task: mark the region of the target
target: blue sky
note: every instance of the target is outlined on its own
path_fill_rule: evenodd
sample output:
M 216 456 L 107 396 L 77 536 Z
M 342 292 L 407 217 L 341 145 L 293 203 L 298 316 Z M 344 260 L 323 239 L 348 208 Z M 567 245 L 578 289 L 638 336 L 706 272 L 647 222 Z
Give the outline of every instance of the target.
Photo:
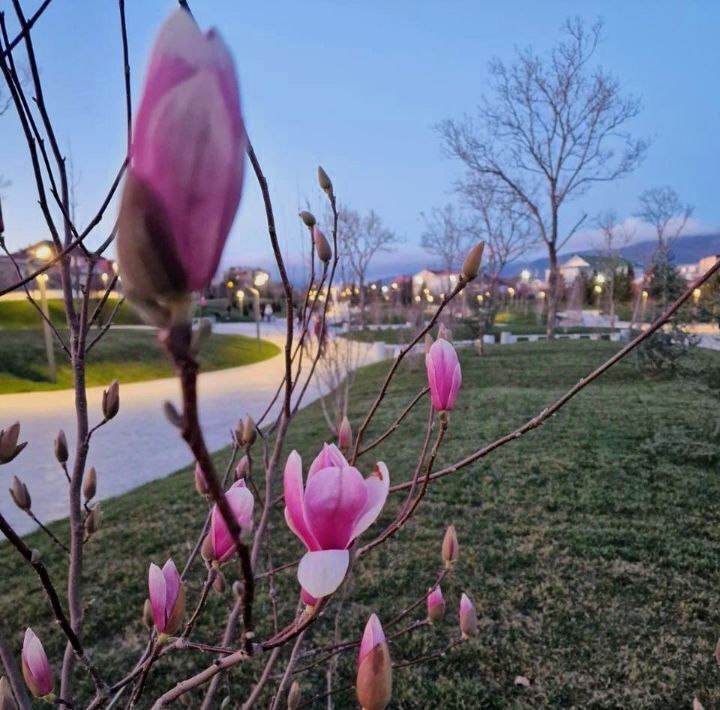
M 377 273 L 410 270 L 425 258 L 417 247 L 423 224 L 418 214 L 449 200 L 460 167 L 443 157 L 433 124 L 474 110 L 487 84 L 487 64 L 493 55 L 510 60 L 515 48 L 530 45 L 542 52 L 555 42 L 563 19 L 578 12 L 590 22 L 599 16 L 605 19 L 605 36 L 597 61 L 620 78 L 626 90 L 642 97 L 644 110 L 631 126 L 635 134 L 653 139 L 647 159 L 633 175 L 615 184 L 598 186 L 567 209 L 566 221 L 612 206 L 623 217 L 634 213 L 640 191 L 667 182 L 696 207 L 694 227 L 712 229 L 720 224 L 716 174 L 720 144 L 720 95 L 717 90 L 720 61 L 717 45 L 720 4 L 711 0 L 548 1 L 485 2 L 466 0 L 263 0 L 194 0 L 190 3 L 201 27 L 217 26 L 236 56 L 248 129 L 271 185 L 282 243 L 292 262 L 298 262 L 302 232 L 295 214 L 307 201 L 320 213 L 321 196 L 315 182 L 315 167 L 321 163 L 332 176 L 339 197 L 361 210 L 374 208 L 406 242 L 392 258 L 377 264 Z M 117 4 L 114 0 L 55 0 L 34 33 L 49 105 L 62 146 L 72 155 L 77 181 L 78 222 L 83 223 L 92 215 L 121 160 L 124 148 L 124 102 Z M 0 118 L 0 172 L 13 183 L 4 192 L 5 233 L 12 248 L 45 236 L 23 140 L 12 110 Z M 271 265 L 257 184 L 250 177 L 223 263 Z M 163 0 L 126 0 L 134 94 L 137 101 L 148 52 L 156 29 L 174 3 Z M 0 0 L 14 29 L 10 0 Z M 591 236 L 580 234 L 573 244 L 586 247 Z M 29 15 L 38 2 L 24 2 Z

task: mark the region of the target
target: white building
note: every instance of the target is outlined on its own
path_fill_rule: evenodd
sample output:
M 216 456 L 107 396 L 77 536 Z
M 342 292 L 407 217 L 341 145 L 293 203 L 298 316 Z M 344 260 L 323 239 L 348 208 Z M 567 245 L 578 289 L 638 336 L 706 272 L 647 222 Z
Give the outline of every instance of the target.
M 457 284 L 457 273 L 449 271 L 424 269 L 413 275 L 412 280 L 413 296 L 423 295 L 423 293 L 428 293 L 435 297 L 449 292 Z

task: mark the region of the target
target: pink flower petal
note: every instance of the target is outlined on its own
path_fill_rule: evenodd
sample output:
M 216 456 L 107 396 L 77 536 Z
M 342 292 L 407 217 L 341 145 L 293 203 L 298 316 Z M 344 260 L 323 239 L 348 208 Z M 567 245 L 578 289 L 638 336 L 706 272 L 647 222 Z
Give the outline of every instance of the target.
M 366 625 L 361 642 L 358 658 L 358 667 L 367 655 L 377 646 L 385 641 L 386 639 L 383 629 L 377 616 L 373 613 L 370 617 Z
M 161 632 L 164 630 L 167 618 L 167 584 L 162 570 L 152 562 L 149 567 L 148 582 L 149 596 L 153 612 L 153 616 L 156 628 Z
M 174 607 L 180 587 L 180 577 L 177 569 L 172 559 L 168 559 L 162 569 L 162 573 L 165 581 L 166 589 L 166 601 L 165 606 L 166 614 L 169 615 Z
M 324 443 L 321 452 L 313 461 L 308 472 L 308 481 L 320 470 L 330 467 L 336 467 L 343 468 L 349 466 L 345 457 L 336 445 Z
M 302 464 L 301 457 L 296 451 L 292 451 L 287 460 L 283 476 L 285 507 L 285 518 L 289 527 L 293 532 L 306 546 L 310 550 L 316 550 L 320 548 L 305 522 L 303 513 L 304 505 L 304 495 L 302 475 Z
M 251 532 L 253 525 L 254 498 L 248 488 L 244 486 L 234 485 L 224 494 L 235 518 L 243 533 Z M 231 557 L 235 549 L 235 543 L 231 535 L 220 511 L 216 503 L 211 514 L 211 525 L 210 534 L 215 558 L 220 562 L 224 562 Z
M 48 687 L 49 682 L 49 689 L 42 693 L 44 695 L 51 691 L 52 687 L 52 682 L 48 659 L 41 642 L 29 627 L 25 633 L 22 654 L 26 664 L 38 687 L 42 690 Z
M 354 525 L 351 535 L 351 539 L 357 538 L 368 528 L 372 525 L 380 514 L 388 496 L 390 484 L 389 472 L 386 465 L 382 462 L 378 462 L 375 471 L 368 477 L 364 481 L 367 493 L 367 500 L 364 511 Z
M 302 558 L 299 565 L 297 576 L 301 586 L 308 594 L 318 599 L 328 596 L 338 589 L 344 578 L 349 565 L 349 551 L 344 549 L 330 549 L 324 550 L 307 552 Z
M 368 498 L 364 480 L 358 470 L 352 467 L 341 469 L 337 467 L 330 467 L 318 471 L 307 483 L 305 492 L 304 507 L 305 522 L 321 549 L 341 549 L 348 546 L 355 523 L 364 510 Z

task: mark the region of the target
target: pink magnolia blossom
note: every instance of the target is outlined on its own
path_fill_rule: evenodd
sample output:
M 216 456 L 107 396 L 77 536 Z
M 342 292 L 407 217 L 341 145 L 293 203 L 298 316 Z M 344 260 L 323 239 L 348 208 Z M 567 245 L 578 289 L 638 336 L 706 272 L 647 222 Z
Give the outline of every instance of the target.
M 246 486 L 244 479 L 240 479 L 234 483 L 225 495 L 228 502 L 242 533 L 249 533 L 253 527 L 254 497 Z M 211 514 L 210 541 L 213 553 L 212 558 L 222 563 L 228 560 L 235 552 L 236 544 L 216 503 L 213 507 Z
M 464 592 L 461 596 L 459 618 L 461 631 L 463 638 L 467 638 L 476 635 L 478 625 L 476 607 L 467 595 Z
M 443 338 L 439 338 L 431 346 L 425 358 L 427 374 L 433 408 L 437 411 L 449 411 L 453 409 L 462 381 L 461 369 L 457 354 L 452 344 Z
M 53 678 L 48 659 L 42 644 L 31 628 L 26 628 L 21 655 L 21 663 L 23 676 L 28 687 L 34 697 L 42 698 L 52 693 L 54 684 Z
M 144 296 L 158 296 L 198 289 L 206 285 L 215 273 L 241 197 L 247 140 L 241 112 L 237 78 L 233 59 L 227 47 L 214 29 L 203 34 L 189 12 L 179 9 L 171 14 L 162 27 L 154 45 L 136 118 L 130 155 L 130 163 L 121 213 L 118 249 L 121 271 L 126 289 Z
M 385 503 L 389 490 L 389 473 L 385 463 L 379 462 L 371 475 L 364 479 L 358 470 L 349 464 L 335 444 L 325 444 L 321 452 L 311 464 L 305 485 L 303 481 L 302 462 L 299 454 L 294 450 L 287 459 L 284 474 L 285 517 L 289 527 L 306 546 L 308 551 L 301 560 L 298 570 L 298 579 L 303 589 L 310 595 L 318 599 L 333 593 L 343 580 L 349 565 L 349 547 L 378 517 Z
M 392 691 L 392 666 L 388 646 L 384 632 L 377 616 L 373 613 L 367 622 L 360 645 L 357 664 L 357 669 L 356 689 L 359 702 L 365 710 L 383 710 L 390 702 Z
M 441 589 L 439 585 L 431 591 L 427 598 L 427 606 L 428 618 L 431 622 L 440 621 L 443 619 L 445 612 L 445 603 Z
M 148 583 L 149 597 L 152 609 L 154 623 L 159 633 L 171 635 L 178 629 L 184 612 L 184 589 L 177 569 L 172 559 L 168 559 L 161 569 L 154 563 L 149 564 Z

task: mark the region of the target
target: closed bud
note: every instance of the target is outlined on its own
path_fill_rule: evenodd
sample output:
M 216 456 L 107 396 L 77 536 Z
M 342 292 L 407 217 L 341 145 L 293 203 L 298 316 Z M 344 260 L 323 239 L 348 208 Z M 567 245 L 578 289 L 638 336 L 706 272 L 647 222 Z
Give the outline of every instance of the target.
M 119 410 L 119 384 L 117 380 L 114 380 L 107 390 L 104 390 L 102 400 L 102 409 L 104 417 L 107 420 L 114 418 L 117 414 Z
M 442 558 L 448 568 L 452 566 L 458 559 L 459 547 L 456 531 L 453 525 L 449 525 L 445 534 L 442 545 Z
M 163 405 L 163 409 L 165 416 L 170 423 L 177 428 L 182 428 L 183 424 L 182 417 L 173 404 L 169 401 L 165 401 Z
M 353 438 L 351 425 L 346 415 L 342 421 L 338 431 L 338 445 L 341 450 L 347 451 L 352 445 L 352 440 Z
M 64 464 L 68 461 L 69 455 L 68 445 L 66 436 L 63 430 L 60 429 L 54 441 L 54 451 L 56 459 L 60 464 Z
M 445 603 L 440 586 L 438 585 L 435 589 L 430 592 L 427 598 L 427 603 L 428 621 L 432 623 L 437 621 L 441 621 L 444 617 L 445 611 Z
M 248 447 L 252 445 L 255 441 L 257 437 L 257 433 L 255 425 L 253 418 L 248 414 L 244 421 L 243 430 L 243 437 L 242 441 L 244 446 Z
M 318 257 L 322 262 L 327 264 L 332 257 L 332 250 L 328 241 L 323 232 L 316 226 L 313 229 L 313 239 Z
M 235 439 L 237 446 L 242 446 L 244 443 L 244 423 L 242 419 L 238 419 L 236 423 L 234 434 Z
M 296 710 L 300 707 L 301 693 L 301 687 L 298 681 L 296 679 L 291 685 L 290 689 L 288 693 L 287 702 L 287 706 L 288 710 Z
M 452 331 L 443 323 L 441 323 L 438 330 L 438 339 L 443 339 L 449 341 L 447 342 L 452 342 Z
M 6 464 L 13 460 L 26 446 L 27 442 L 17 444 L 20 432 L 20 422 L 16 422 L 8 428 L 0 431 L 0 464 Z
M 225 592 L 226 584 L 224 575 L 218 571 L 214 579 L 212 584 L 213 588 L 216 593 L 221 595 Z
M 204 560 L 208 562 L 212 561 L 214 556 L 214 552 L 211 538 L 208 533 L 203 541 L 201 548 L 201 555 Z
M 315 227 L 316 220 L 313 214 L 308 211 L 304 210 L 299 212 L 299 216 L 305 225 L 309 228 Z
M 83 494 L 86 501 L 88 501 L 95 497 L 97 485 L 97 475 L 95 467 L 93 465 L 86 473 L 83 480 Z
M 85 520 L 85 530 L 88 536 L 95 534 L 100 529 L 100 505 L 98 502 L 90 511 Z
M 7 679 L 3 675 L 0 679 L 0 710 L 17 710 L 17 706 L 14 700 L 10 685 Z
M 154 619 L 152 605 L 150 599 L 146 599 L 144 603 L 143 612 L 143 622 L 146 628 L 151 629 L 154 627 Z
M 478 275 L 484 249 L 485 243 L 481 241 L 472 248 L 468 253 L 461 267 L 461 279 L 468 282 L 474 280 Z
M 464 592 L 461 597 L 459 617 L 460 627 L 463 638 L 469 638 L 476 635 L 478 626 L 476 607 L 467 595 Z
M 17 476 L 13 476 L 13 479 L 10 491 L 11 496 L 18 508 L 26 512 L 30 511 L 31 507 L 31 498 L 27 486 L 19 480 Z
M 35 698 L 47 698 L 52 693 L 54 684 L 52 671 L 49 664 L 48 658 L 42 644 L 32 629 L 28 628 L 25 633 L 21 655 L 21 666 L 24 679 L 29 690 Z
M 250 461 L 247 455 L 243 455 L 243 457 L 239 461 L 235 469 L 234 474 L 234 482 L 245 479 L 249 472 L 250 466 Z
M 428 354 L 430 349 L 434 342 L 433 338 L 430 334 L 426 334 L 424 340 L 424 351 L 426 355 Z
M 363 710 L 384 710 L 390 702 L 392 691 L 392 664 L 386 639 L 381 625 L 376 615 L 372 614 L 366 626 L 362 639 L 359 652 L 356 682 L 356 691 L 358 700 Z
M 318 166 L 318 182 L 321 188 L 325 191 L 328 196 L 331 196 L 333 192 L 333 188 L 332 183 L 328 175 L 324 169 L 320 166 Z
M 209 490 L 206 477 L 199 463 L 197 463 L 194 472 L 195 488 L 199 495 L 204 496 L 208 496 Z

